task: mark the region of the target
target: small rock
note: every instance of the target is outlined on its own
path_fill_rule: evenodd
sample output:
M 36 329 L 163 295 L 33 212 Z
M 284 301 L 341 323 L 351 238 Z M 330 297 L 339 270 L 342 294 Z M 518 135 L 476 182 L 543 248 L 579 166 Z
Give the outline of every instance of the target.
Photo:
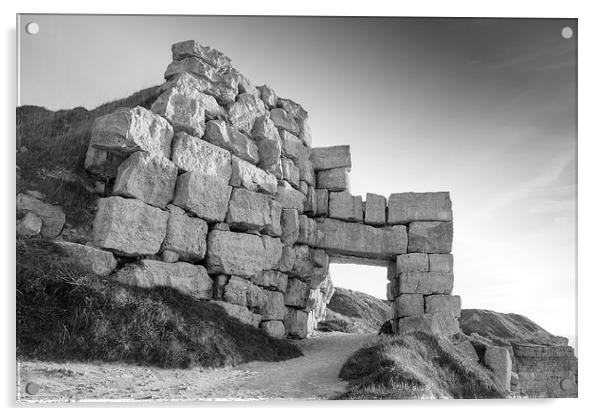
M 17 212 L 25 214 L 32 213 L 42 220 L 41 235 L 46 238 L 53 238 L 58 236 L 61 232 L 65 223 L 65 215 L 60 207 L 42 202 L 38 199 L 23 193 L 19 193 L 16 199 L 16 206 Z M 22 229 L 30 228 L 28 232 L 31 232 L 37 228 L 37 222 L 31 215 L 28 220 L 28 224 L 22 224 L 27 227 Z
M 282 321 L 264 321 L 260 323 L 260 328 L 264 330 L 269 336 L 276 338 L 284 338 L 285 334 L 285 329 L 284 325 Z
M 24 217 L 17 221 L 16 227 L 16 231 L 17 235 L 24 237 L 31 237 L 39 234 L 41 230 L 43 223 L 41 219 L 38 216 L 31 212 L 27 212 Z

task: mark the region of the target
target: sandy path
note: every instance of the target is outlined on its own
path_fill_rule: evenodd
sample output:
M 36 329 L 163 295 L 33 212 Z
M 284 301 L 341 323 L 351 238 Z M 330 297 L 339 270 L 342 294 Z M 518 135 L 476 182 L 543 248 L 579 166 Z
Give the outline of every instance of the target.
M 356 350 L 377 335 L 326 333 L 315 337 L 294 342 L 303 350 L 304 356 L 290 360 L 272 363 L 254 361 L 237 367 L 212 370 L 189 369 L 185 370 L 145 367 L 119 363 L 61 363 L 30 361 L 20 363 L 18 371 L 18 396 L 21 401 L 48 401 L 131 400 L 192 400 L 215 399 L 327 399 L 345 390 L 346 384 L 338 378 L 338 373 L 345 360 Z M 25 394 L 25 385 L 32 381 L 40 385 L 40 391 L 34 395 Z

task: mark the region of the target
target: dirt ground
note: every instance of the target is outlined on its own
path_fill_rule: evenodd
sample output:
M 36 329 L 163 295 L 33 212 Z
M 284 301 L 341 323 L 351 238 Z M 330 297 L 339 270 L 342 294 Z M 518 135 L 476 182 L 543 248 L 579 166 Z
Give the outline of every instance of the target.
M 304 355 L 294 359 L 272 363 L 255 361 L 232 368 L 209 369 L 165 369 L 120 363 L 97 363 L 26 361 L 18 363 L 17 374 L 17 400 L 21 402 L 122 401 L 148 401 L 152 400 L 167 401 L 175 400 L 182 401 L 238 399 L 256 400 L 275 399 L 328 399 L 344 391 L 347 384 L 338 378 L 338 373 L 344 362 L 353 352 L 377 336 L 373 334 L 346 334 L 334 333 L 320 333 L 310 338 L 294 342 L 302 349 Z M 26 392 L 25 387 L 30 381 L 39 385 L 39 391 L 32 395 Z

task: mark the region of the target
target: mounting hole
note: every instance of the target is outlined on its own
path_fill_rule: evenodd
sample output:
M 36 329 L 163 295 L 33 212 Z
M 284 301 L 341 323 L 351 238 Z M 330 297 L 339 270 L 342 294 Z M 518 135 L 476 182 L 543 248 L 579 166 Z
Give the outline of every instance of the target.
M 569 27 L 565 27 L 561 30 L 561 34 L 564 39 L 569 39 L 573 37 L 573 29 Z
M 30 382 L 26 384 L 25 391 L 30 395 L 34 395 L 38 393 L 40 389 L 39 385 L 37 383 L 33 382 Z
M 572 380 L 567 378 L 568 379 L 563 379 L 561 382 L 561 388 L 565 391 L 569 391 L 573 389 L 574 385 L 573 381 Z
M 31 35 L 35 35 L 39 32 L 39 28 L 40 29 L 38 24 L 34 22 L 31 22 L 27 24 L 25 28 L 26 32 Z

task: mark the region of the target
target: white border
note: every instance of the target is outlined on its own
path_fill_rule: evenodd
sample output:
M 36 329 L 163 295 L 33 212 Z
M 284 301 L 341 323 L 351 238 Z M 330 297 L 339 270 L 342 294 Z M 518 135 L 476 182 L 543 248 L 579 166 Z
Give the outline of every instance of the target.
M 600 368 L 600 302 L 602 267 L 600 261 L 602 208 L 600 178 L 602 128 L 600 99 L 602 95 L 600 55 L 602 17 L 595 8 L 595 2 L 559 1 L 533 2 L 508 0 L 496 3 L 477 1 L 430 1 L 428 5 L 418 2 L 392 4 L 381 0 L 333 2 L 306 0 L 301 2 L 267 1 L 189 2 L 125 2 L 121 0 L 106 0 L 88 3 L 80 1 L 21 1 L 17 4 L 3 4 L 0 16 L 4 31 L 4 64 L 2 70 L 4 84 L 1 115 L 4 132 L 2 158 L 3 176 L 1 193 L 9 196 L 2 208 L 7 224 L 1 252 L 5 271 L 3 275 L 3 314 L 2 325 L 4 340 L 1 346 L 4 372 L 2 379 L 3 405 L 14 408 L 14 304 L 14 203 L 14 165 L 16 82 L 16 48 L 15 13 L 188 14 L 228 14 L 367 15 L 499 17 L 549 17 L 578 18 L 579 60 L 579 253 L 578 261 L 579 281 L 579 399 L 567 400 L 392 402 L 299 402 L 183 404 L 178 412 L 232 411 L 237 413 L 304 414 L 318 412 L 354 411 L 364 413 L 370 408 L 378 408 L 382 412 L 407 412 L 461 414 L 491 415 L 528 412 L 565 415 L 581 413 L 588 414 L 589 406 L 598 408 Z M 162 414 L 171 404 L 144 405 L 144 413 Z M 85 413 L 105 414 L 104 408 L 86 406 Z M 109 404 L 113 412 L 118 408 L 131 412 L 124 404 Z M 44 412 L 64 412 L 65 408 L 53 407 Z M 72 411 L 81 412 L 80 406 L 70 406 Z M 40 410 L 30 406 L 25 412 Z

